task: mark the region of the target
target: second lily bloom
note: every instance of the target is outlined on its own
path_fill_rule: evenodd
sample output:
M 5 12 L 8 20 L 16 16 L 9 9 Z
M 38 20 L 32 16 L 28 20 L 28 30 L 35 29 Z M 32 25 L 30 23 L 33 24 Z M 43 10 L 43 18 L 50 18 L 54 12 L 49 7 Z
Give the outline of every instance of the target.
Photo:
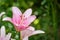
M 21 31 L 21 40 L 28 40 L 29 37 L 33 35 L 44 33 L 46 33 L 44 31 L 40 30 L 35 30 L 35 28 L 31 26 L 29 27 L 25 30 Z
M 0 30 L 0 40 L 10 40 L 11 34 L 12 33 L 8 33 L 6 36 L 5 26 L 2 26 Z

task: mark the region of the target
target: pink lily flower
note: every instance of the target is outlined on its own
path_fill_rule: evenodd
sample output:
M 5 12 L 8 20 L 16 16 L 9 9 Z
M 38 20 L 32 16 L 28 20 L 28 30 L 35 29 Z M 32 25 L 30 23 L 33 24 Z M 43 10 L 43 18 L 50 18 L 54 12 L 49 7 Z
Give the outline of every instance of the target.
M 3 25 L 0 30 L 0 40 L 10 40 L 11 34 L 12 33 L 8 33 L 7 36 L 5 32 L 5 27 Z
M 25 30 L 21 31 L 21 40 L 28 40 L 28 36 L 29 37 L 36 34 L 45 33 L 44 31 L 40 30 L 35 30 L 34 27 L 31 26 L 29 27 Z
M 15 29 L 18 31 L 24 30 L 29 27 L 30 24 L 35 20 L 36 16 L 35 15 L 31 15 L 32 13 L 32 9 L 27 9 L 22 15 L 22 12 L 16 7 L 12 7 L 13 17 L 11 18 L 9 17 L 3 18 L 3 21 L 9 21 L 14 24 Z
M 2 12 L 0 15 L 0 19 L 1 17 L 1 16 L 5 14 L 5 12 Z

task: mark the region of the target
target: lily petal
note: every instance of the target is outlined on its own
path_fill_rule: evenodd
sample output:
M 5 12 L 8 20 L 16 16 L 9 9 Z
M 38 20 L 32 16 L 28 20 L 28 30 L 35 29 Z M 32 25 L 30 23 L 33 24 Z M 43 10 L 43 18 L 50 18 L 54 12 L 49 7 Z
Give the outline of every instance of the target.
M 4 12 L 3 11 L 0 15 L 0 17 L 4 14 L 6 13 Z
M 24 40 L 28 40 L 28 36 L 23 39 Z
M 28 9 L 24 12 L 23 16 L 24 14 L 25 18 L 29 17 L 32 13 L 32 9 Z
M 6 36 L 6 40 L 10 40 L 11 34 L 12 33 L 8 33 Z
M 19 8 L 15 7 L 12 7 L 13 14 L 21 16 L 22 14 L 22 13 Z
M 3 25 L 1 28 L 1 37 L 5 37 L 5 27 Z
M 21 23 L 19 22 L 21 19 L 22 12 L 16 7 L 12 7 L 13 17 L 14 18 L 12 18 L 14 23 L 19 23 L 17 24 Z
M 33 31 L 35 31 L 35 28 L 31 26 L 30 26 L 26 29 Z
M 45 33 L 45 32 L 41 30 L 38 30 L 34 31 L 31 35 L 39 34 L 44 33 Z
M 6 17 L 2 19 L 4 20 L 2 21 L 8 21 L 12 22 L 11 18 L 10 17 Z
M 25 26 L 29 26 L 36 18 L 36 16 L 35 15 L 28 17 L 25 21 L 24 19 L 24 24 Z

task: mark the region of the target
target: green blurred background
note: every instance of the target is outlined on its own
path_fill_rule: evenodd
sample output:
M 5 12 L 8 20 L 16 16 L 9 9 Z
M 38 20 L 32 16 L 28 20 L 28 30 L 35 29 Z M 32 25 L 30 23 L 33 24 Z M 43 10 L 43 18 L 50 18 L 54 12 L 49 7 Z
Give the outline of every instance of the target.
M 34 16 L 35 14 L 37 18 L 36 19 L 31 25 L 34 27 L 35 27 L 36 30 L 43 30 L 47 33 L 43 34 L 40 34 L 29 37 L 29 40 L 60 40 L 59 37 L 60 39 L 60 26 L 59 28 L 60 24 L 60 0 L 0 0 L 0 13 L 4 11 L 5 12 L 7 13 L 2 17 L 4 17 L 9 16 L 7 17 L 12 17 L 12 12 L 11 7 L 14 6 L 18 6 L 16 7 L 20 8 L 20 9 L 23 13 L 26 9 L 31 8 L 32 8 L 33 12 Z M 0 22 L 0 26 L 4 25 L 6 27 L 6 31 L 7 33 L 10 32 L 12 33 L 12 38 L 13 38 L 17 40 L 19 40 L 20 36 L 19 38 L 19 33 L 15 31 L 14 27 L 13 26 L 10 22 L 3 22 L 1 18 Z

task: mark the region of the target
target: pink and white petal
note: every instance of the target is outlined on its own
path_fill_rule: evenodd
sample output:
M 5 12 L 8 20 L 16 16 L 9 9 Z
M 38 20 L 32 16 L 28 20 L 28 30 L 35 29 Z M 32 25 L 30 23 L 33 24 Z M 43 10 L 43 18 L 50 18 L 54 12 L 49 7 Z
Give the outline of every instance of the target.
M 26 17 L 23 18 L 25 18 L 29 17 L 32 13 L 32 9 L 27 9 L 24 13 L 23 15 Z
M 35 15 L 28 17 L 25 21 L 24 19 L 24 24 L 25 26 L 29 26 L 36 18 L 36 16 Z
M 21 35 L 24 40 L 25 37 L 29 37 L 32 33 L 32 31 L 33 33 L 35 29 L 33 28 L 35 27 L 30 27 L 32 26 L 29 27 L 26 29 L 22 31 L 21 30 Z
M 12 19 L 10 17 L 6 17 L 2 19 L 4 20 L 2 21 L 8 21 L 12 22 Z
M 0 15 L 0 17 L 6 13 L 4 12 L 3 11 Z
M 1 28 L 1 37 L 5 37 L 5 27 L 3 25 Z
M 22 13 L 19 8 L 15 7 L 12 7 L 13 16 L 14 14 L 18 16 L 18 15 L 21 16 L 22 14 Z
M 26 29 L 33 31 L 35 31 L 35 28 L 31 26 L 30 26 Z
M 14 18 L 12 18 L 14 23 L 21 23 L 19 21 L 21 20 L 22 12 L 16 7 L 12 7 L 13 17 Z
M 41 30 L 37 30 L 35 31 L 29 36 L 37 34 L 45 33 L 45 32 Z
M 8 33 L 6 36 L 6 40 L 10 40 L 11 34 L 12 33 Z
M 24 38 L 22 39 L 24 40 L 28 40 L 28 36 Z
M 20 21 L 21 21 L 21 17 L 17 15 L 14 15 L 13 13 L 13 18 L 12 19 L 14 23 L 20 24 L 19 20 Z

